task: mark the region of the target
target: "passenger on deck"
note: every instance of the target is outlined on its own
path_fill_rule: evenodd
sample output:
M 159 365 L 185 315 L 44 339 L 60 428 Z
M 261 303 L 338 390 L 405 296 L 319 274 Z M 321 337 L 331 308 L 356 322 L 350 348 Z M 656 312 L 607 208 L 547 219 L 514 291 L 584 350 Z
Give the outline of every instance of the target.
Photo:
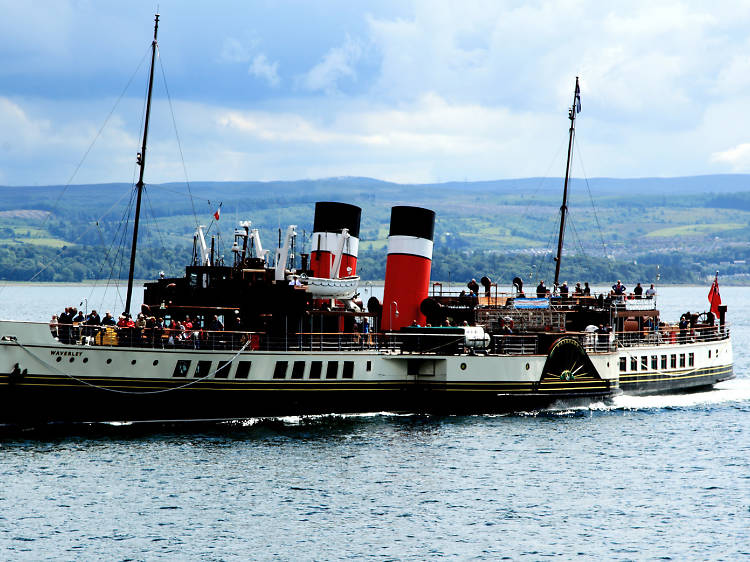
M 146 324 L 143 333 L 145 343 L 149 347 L 154 347 L 155 343 L 154 336 L 154 329 L 156 324 L 156 320 L 154 316 L 150 316 L 146 318 Z
M 155 347 L 162 347 L 163 343 L 163 334 L 165 333 L 165 329 L 164 322 L 163 318 L 159 317 L 160 318 L 156 318 L 155 323 L 153 329 L 153 341 Z
M 566 281 L 564 281 L 562 285 L 559 287 L 560 297 L 564 299 L 568 297 L 569 292 L 569 288 Z
M 135 323 L 135 341 L 136 345 L 141 345 L 146 334 L 145 332 L 147 324 L 146 318 L 143 313 L 138 313 Z
M 637 284 L 633 291 L 633 294 L 637 299 L 642 298 L 643 293 L 643 289 L 640 283 L 637 283 Z
M 679 343 L 687 343 L 687 331 L 689 324 L 689 322 L 686 315 L 681 315 L 679 323 Z
M 235 310 L 234 313 L 233 324 L 231 328 L 234 332 L 232 338 L 235 348 L 240 348 L 247 340 L 247 336 L 241 334 L 243 328 L 240 314 L 239 310 Z M 195 326 L 198 326 L 197 319 Z
M 367 345 L 372 345 L 372 341 L 370 329 L 370 324 L 368 318 L 365 318 L 362 324 L 362 332 L 365 336 L 366 340 Z
M 574 288 L 573 295 L 576 296 L 582 296 L 583 294 L 583 289 L 581 286 L 580 282 L 577 282 Z
M 102 319 L 101 324 L 104 326 L 113 326 L 117 325 L 115 320 L 112 316 L 110 311 L 107 311 L 104 318 Z
M 82 311 L 78 311 L 72 319 L 73 324 L 72 331 L 72 342 L 75 343 L 79 342 L 82 334 L 82 329 L 85 323 L 85 318 Z
M 473 277 L 470 282 L 467 285 L 467 286 L 472 294 L 473 295 L 478 295 L 479 290 L 479 286 L 475 279 Z
M 583 296 L 591 296 L 591 290 L 588 282 L 585 282 L 584 285 L 583 292 Z
M 101 320 L 96 310 L 92 310 L 88 316 L 85 321 L 86 327 L 84 331 L 84 336 L 95 336 L 98 332 L 98 328 L 101 324 Z
M 611 294 L 615 296 L 621 296 L 625 295 L 627 288 L 622 284 L 620 280 L 618 280 L 617 283 L 612 286 L 612 292 Z
M 66 307 L 63 312 L 59 315 L 58 320 L 59 325 L 58 336 L 61 342 L 68 345 L 72 339 L 72 320 L 73 316 L 70 307 Z
M 209 328 L 211 332 L 211 336 L 213 347 L 216 348 L 219 344 L 220 340 L 225 336 L 220 332 L 224 332 L 224 327 L 217 315 L 214 315 L 213 319 Z
M 54 338 L 58 338 L 59 324 L 58 316 L 56 315 L 52 315 L 49 325 L 51 334 Z
M 537 297 L 539 298 L 543 298 L 547 296 L 547 289 L 545 285 L 543 280 L 540 280 L 539 284 L 536 289 Z
M 654 289 L 654 284 L 651 284 L 649 288 L 645 291 L 645 294 L 646 298 L 653 298 L 656 294 L 655 287 Z
M 224 327 L 217 315 L 214 315 L 212 323 L 210 329 L 213 331 L 223 331 Z

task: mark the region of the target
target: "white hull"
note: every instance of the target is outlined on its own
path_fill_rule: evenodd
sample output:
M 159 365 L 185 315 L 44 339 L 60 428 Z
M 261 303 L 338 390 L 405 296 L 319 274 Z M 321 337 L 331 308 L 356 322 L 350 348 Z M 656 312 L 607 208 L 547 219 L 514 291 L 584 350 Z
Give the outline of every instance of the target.
M 480 355 L 466 354 L 442 356 L 399 352 L 385 348 L 338 351 L 245 351 L 185 349 L 160 349 L 61 344 L 51 336 L 46 325 L 0 321 L 0 423 L 8 421 L 3 414 L 12 411 L 21 418 L 95 420 L 110 416 L 114 419 L 184 419 L 227 418 L 331 412 L 384 411 L 485 411 L 523 409 L 573 397 L 610 395 L 618 389 L 613 351 L 589 356 L 599 376 L 596 380 L 544 380 L 545 355 Z M 107 414 L 96 407 L 98 401 L 112 403 Z M 159 413 L 159 403 L 164 403 L 164 414 Z M 201 395 L 198 405 L 191 397 Z M 18 401 L 30 401 L 21 408 Z M 60 415 L 70 409 L 70 416 Z
M 46 324 L 0 321 L 0 424 L 9 422 L 244 418 L 258 416 L 373 411 L 479 412 L 501 410 L 520 410 L 547 405 L 556 401 L 587 397 L 601 399 L 618 392 L 618 385 L 638 392 L 663 391 L 690 385 L 709 384 L 732 377 L 732 352 L 730 340 L 695 343 L 645 346 L 585 354 L 596 375 L 562 379 L 545 373 L 550 356 L 533 354 L 515 355 L 440 355 L 411 353 L 368 347 L 361 341 L 359 349 L 335 350 L 279 351 L 172 349 L 61 344 L 51 336 Z M 667 356 L 667 369 L 651 369 L 651 357 L 656 355 L 659 368 L 663 354 Z M 631 358 L 637 358 L 637 370 L 631 369 Z M 641 358 L 647 356 L 647 368 L 643 369 Z M 674 369 L 670 366 L 671 355 L 676 356 Z

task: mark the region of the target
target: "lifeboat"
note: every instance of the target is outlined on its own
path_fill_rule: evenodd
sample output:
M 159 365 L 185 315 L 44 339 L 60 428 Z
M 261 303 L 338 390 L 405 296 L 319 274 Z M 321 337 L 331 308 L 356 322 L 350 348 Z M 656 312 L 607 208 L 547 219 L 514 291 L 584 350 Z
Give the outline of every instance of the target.
M 300 283 L 307 288 L 308 292 L 315 298 L 330 299 L 349 299 L 353 298 L 357 291 L 360 279 L 359 275 L 340 278 L 333 278 L 312 277 L 301 275 L 299 278 Z

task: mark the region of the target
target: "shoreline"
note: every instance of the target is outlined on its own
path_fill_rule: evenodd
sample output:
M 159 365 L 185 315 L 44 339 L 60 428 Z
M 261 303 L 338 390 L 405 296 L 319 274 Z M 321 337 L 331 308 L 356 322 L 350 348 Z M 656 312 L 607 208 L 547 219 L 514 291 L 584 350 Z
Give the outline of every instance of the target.
M 6 281 L 0 280 L 0 287 L 13 286 L 48 286 L 52 287 L 59 286 L 85 286 L 89 287 L 94 286 L 105 285 L 107 282 L 103 280 L 91 280 L 71 282 L 33 281 Z M 380 287 L 384 286 L 384 280 L 362 280 L 358 289 L 367 290 L 369 286 Z M 450 286 L 454 290 L 460 290 L 466 287 L 465 284 L 454 281 L 435 281 L 431 280 L 430 283 L 442 283 L 445 289 Z M 703 286 L 703 283 L 663 283 L 655 285 L 658 287 L 698 287 Z M 750 286 L 750 280 L 744 283 L 740 283 L 728 281 L 720 281 L 720 287 L 745 287 Z M 134 288 L 137 286 L 142 287 L 146 283 L 156 281 L 156 279 L 146 279 L 140 280 L 136 279 L 134 282 Z M 111 286 L 127 286 L 127 280 L 120 280 L 116 283 L 110 283 Z M 710 286 L 710 282 L 708 282 L 706 287 Z M 591 286 L 598 286 L 596 283 Z

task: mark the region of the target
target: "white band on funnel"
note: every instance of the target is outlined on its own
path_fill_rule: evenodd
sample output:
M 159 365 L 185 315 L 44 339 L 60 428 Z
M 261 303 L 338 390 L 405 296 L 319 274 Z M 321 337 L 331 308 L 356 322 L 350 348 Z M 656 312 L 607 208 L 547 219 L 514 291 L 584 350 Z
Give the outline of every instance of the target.
M 388 237 L 388 254 L 403 254 L 417 256 L 432 260 L 433 245 L 433 241 L 423 238 L 412 236 L 393 235 Z

